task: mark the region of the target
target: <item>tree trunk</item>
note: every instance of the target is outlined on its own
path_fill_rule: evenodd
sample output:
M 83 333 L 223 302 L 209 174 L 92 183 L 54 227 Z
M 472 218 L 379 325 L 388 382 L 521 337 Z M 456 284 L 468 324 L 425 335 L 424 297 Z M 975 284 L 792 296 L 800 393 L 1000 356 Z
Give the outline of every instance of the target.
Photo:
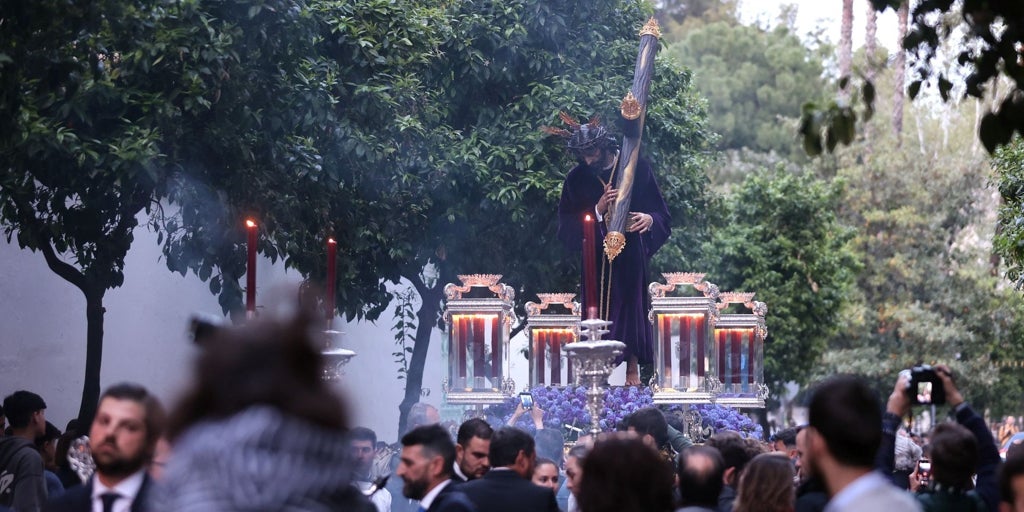
M 866 11 L 865 34 L 866 78 L 868 82 L 874 84 L 877 73 L 876 72 L 877 28 L 877 13 L 874 7 L 870 2 L 866 2 L 867 7 Z M 872 151 L 872 147 L 873 133 L 871 121 L 865 121 L 864 126 L 865 148 L 866 155 L 870 155 Z
M 853 0 L 843 0 L 841 32 L 839 47 L 839 65 L 840 77 L 849 77 L 852 72 L 852 43 L 853 21 Z M 847 86 L 840 90 L 840 97 L 845 100 L 849 100 L 849 85 L 847 82 Z
M 78 417 L 80 435 L 87 434 L 96 412 L 100 393 L 100 372 L 103 353 L 104 315 L 103 299 L 105 294 L 105 288 L 94 286 L 83 290 L 86 298 L 87 338 L 86 364 L 82 395 Z
M 406 427 L 410 408 L 421 399 L 423 375 L 432 331 L 440 312 L 443 295 L 443 280 L 438 279 L 432 287 L 427 287 L 418 276 L 404 276 L 411 281 L 416 289 L 421 299 L 421 305 L 417 313 L 417 326 L 413 350 L 406 377 L 405 397 L 399 406 L 400 414 L 398 428 L 399 436 L 404 434 Z
M 906 62 L 906 51 L 902 49 L 902 43 L 907 34 L 909 13 L 909 1 L 903 1 L 898 12 L 898 39 L 899 45 L 895 55 L 894 70 L 894 92 L 892 125 L 898 148 L 902 143 L 903 115 L 905 92 Z

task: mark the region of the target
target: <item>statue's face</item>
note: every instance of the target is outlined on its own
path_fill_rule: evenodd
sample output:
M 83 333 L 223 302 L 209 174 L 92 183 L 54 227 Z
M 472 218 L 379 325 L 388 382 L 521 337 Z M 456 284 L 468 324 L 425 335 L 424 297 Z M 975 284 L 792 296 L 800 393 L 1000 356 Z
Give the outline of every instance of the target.
M 580 158 L 585 164 L 589 166 L 593 166 L 601 160 L 603 156 L 603 152 L 600 148 L 596 147 L 591 147 L 580 152 Z

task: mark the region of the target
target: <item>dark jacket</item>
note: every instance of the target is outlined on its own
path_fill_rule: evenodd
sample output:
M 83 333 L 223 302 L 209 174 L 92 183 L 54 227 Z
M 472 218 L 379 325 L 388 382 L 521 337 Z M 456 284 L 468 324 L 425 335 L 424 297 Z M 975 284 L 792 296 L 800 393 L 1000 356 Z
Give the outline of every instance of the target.
M 42 510 L 47 498 L 42 459 L 39 453 L 35 448 L 33 443 L 21 437 L 0 437 L 0 506 L 6 506 L 18 511 L 33 512 Z
M 460 490 L 460 486 L 453 480 L 435 498 L 427 512 L 477 512 L 477 509 L 469 498 Z
M 718 512 L 732 512 L 733 506 L 737 496 L 736 490 L 732 487 L 728 485 L 724 485 L 720 494 L 718 502 Z
M 480 512 L 559 512 L 554 494 L 550 489 L 538 486 L 511 470 L 499 469 L 493 469 L 480 478 L 459 485 L 458 490 L 464 493 Z
M 797 489 L 796 493 L 795 512 L 822 512 L 827 504 L 828 500 L 826 489 L 823 482 L 816 478 L 812 477 L 801 482 Z
M 93 478 L 84 484 L 73 487 L 57 497 L 48 501 L 45 510 L 49 512 L 92 512 Z M 144 512 L 151 510 L 148 506 L 147 502 L 152 483 L 148 474 L 144 474 L 143 482 L 130 508 L 131 512 Z
M 994 439 L 984 420 L 965 402 L 955 413 L 956 421 L 973 433 L 978 443 L 979 462 L 976 472 L 977 478 L 975 490 L 967 492 L 932 487 L 918 494 L 918 500 L 926 512 L 937 512 L 949 510 L 964 510 L 970 512 L 975 508 L 949 508 L 955 506 L 973 507 L 976 498 L 982 502 L 990 512 L 998 510 L 999 494 L 996 478 L 996 472 L 1001 459 Z M 883 418 L 883 437 L 876 461 L 876 468 L 891 478 L 895 463 L 895 435 L 902 418 L 886 412 Z

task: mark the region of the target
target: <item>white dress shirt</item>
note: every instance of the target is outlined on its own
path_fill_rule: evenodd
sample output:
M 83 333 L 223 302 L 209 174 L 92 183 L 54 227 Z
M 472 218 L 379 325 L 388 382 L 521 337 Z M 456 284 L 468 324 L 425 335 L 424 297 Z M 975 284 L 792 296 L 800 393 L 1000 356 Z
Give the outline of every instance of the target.
M 103 494 L 112 492 L 121 495 L 113 504 L 111 512 L 130 512 L 132 505 L 140 490 L 145 478 L 145 469 L 142 469 L 120 482 L 112 488 L 105 486 L 98 477 L 93 477 L 93 485 L 91 498 L 92 508 L 92 512 L 103 512 L 103 505 L 101 497 Z

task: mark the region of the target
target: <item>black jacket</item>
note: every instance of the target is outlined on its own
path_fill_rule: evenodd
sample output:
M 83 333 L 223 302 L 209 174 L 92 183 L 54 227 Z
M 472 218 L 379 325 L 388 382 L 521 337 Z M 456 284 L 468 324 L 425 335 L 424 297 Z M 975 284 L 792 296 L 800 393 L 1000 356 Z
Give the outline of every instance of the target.
M 469 498 L 460 490 L 461 486 L 453 479 L 435 498 L 427 512 L 477 512 L 477 509 Z
M 49 512 L 92 512 L 92 507 L 93 478 L 84 484 L 73 487 L 60 496 L 47 502 L 45 510 Z M 131 512 L 145 512 L 150 510 L 147 503 L 149 491 L 151 487 L 151 480 L 148 474 L 144 474 L 143 482 L 130 508 Z
M 513 471 L 504 469 L 493 469 L 480 478 L 459 485 L 458 490 L 466 494 L 480 512 L 559 512 L 554 494 L 550 489 L 538 486 Z

